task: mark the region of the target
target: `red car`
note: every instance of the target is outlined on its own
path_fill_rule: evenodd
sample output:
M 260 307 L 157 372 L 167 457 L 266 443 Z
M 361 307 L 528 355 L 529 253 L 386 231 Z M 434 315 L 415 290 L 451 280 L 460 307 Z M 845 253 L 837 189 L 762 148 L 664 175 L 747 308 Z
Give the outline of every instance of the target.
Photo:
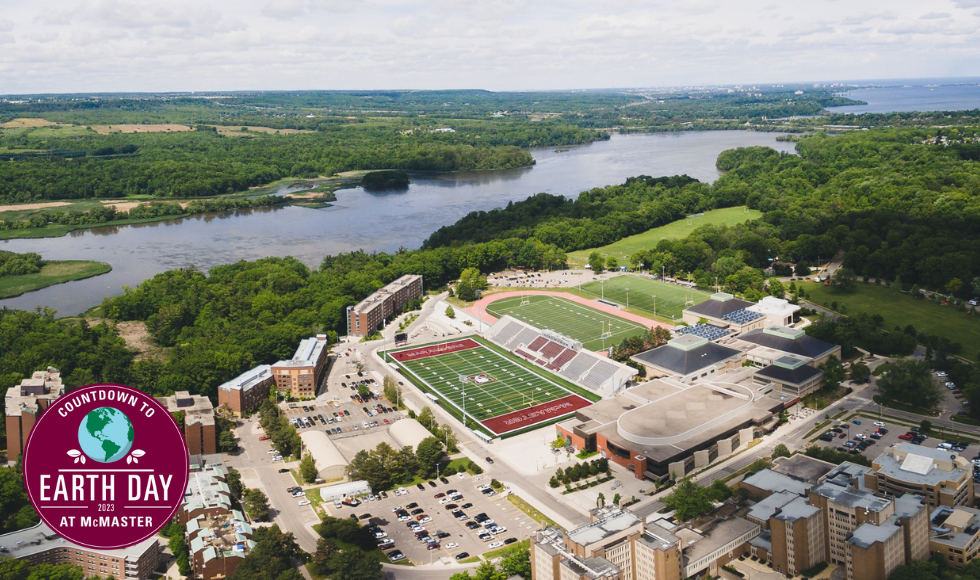
M 262 436 L 260 436 L 259 439 L 261 441 L 269 440 L 269 437 L 264 435 Z
M 446 494 L 444 493 L 438 493 L 434 495 L 434 496 L 435 499 L 439 499 L 445 497 Z
M 906 440 L 911 440 L 913 437 L 911 435 L 907 434 L 903 434 L 899 436 L 899 439 Z

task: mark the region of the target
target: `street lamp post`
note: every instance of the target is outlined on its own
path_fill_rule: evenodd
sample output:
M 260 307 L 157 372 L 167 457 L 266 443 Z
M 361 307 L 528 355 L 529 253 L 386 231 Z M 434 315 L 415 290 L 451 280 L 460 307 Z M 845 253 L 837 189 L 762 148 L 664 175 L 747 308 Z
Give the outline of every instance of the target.
M 601 294 L 601 298 L 604 299 L 604 280 L 600 280 Z
M 626 297 L 626 307 L 629 308 L 629 287 L 627 286 L 625 287 Z
M 656 318 L 656 300 L 657 296 L 656 295 L 652 295 L 652 297 L 654 301 L 654 314 Z

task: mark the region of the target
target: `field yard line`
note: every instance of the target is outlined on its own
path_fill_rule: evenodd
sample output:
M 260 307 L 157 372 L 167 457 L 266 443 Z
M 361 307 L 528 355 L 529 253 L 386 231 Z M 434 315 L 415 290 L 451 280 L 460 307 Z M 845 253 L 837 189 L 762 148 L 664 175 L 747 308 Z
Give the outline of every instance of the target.
M 562 292 L 535 290 L 524 290 L 523 294 L 549 296 L 564 298 L 568 300 L 620 318 L 641 324 L 646 328 L 657 326 L 670 329 L 670 324 L 661 323 L 632 313 L 622 311 L 613 307 L 586 299 L 569 293 Z M 475 317 L 481 317 L 491 325 L 499 319 L 486 312 L 487 305 L 504 298 L 514 296 L 512 292 L 501 292 L 484 296 L 470 307 L 463 310 Z

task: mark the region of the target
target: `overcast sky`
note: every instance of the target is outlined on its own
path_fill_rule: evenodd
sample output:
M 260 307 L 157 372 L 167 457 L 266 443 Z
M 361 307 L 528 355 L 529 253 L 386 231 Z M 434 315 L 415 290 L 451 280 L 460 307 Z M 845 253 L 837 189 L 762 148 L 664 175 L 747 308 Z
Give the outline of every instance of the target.
M 55 92 L 287 89 L 476 88 L 507 90 L 636 87 L 833 80 L 980 76 L 980 0 L 816 0 L 789 2 L 742 0 L 641 2 L 624 0 L 165 0 L 0 0 L 0 94 Z

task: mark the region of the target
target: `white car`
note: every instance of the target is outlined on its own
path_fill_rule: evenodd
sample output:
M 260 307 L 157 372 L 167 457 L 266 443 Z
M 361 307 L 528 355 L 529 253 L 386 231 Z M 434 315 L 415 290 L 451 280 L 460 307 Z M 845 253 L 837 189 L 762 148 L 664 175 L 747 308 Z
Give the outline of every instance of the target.
M 383 549 L 394 544 L 395 543 L 393 539 L 389 538 L 387 538 L 377 543 L 378 547 Z
M 483 491 L 491 488 L 492 487 L 488 484 L 484 484 L 477 487 L 477 490 L 482 492 Z
M 430 516 L 425 516 L 423 519 L 419 520 L 418 521 L 423 524 L 426 523 L 431 522 L 432 520 Z
M 492 526 L 490 529 L 491 533 L 495 534 L 496 535 L 504 533 L 507 531 L 506 527 L 502 526 Z
M 881 421 L 875 421 L 874 424 L 874 426 L 879 427 L 885 427 L 886 425 L 887 424 Z
M 463 473 L 457 473 L 457 477 L 460 479 L 465 479 L 465 474 Z
M 439 500 L 439 504 L 441 505 L 451 502 L 449 501 L 453 501 L 453 499 L 449 497 L 444 497 Z
M 943 377 L 947 376 L 947 373 L 944 371 L 939 371 L 936 376 Z
M 488 549 L 495 549 L 504 546 L 504 543 L 501 541 L 490 542 L 492 543 L 488 544 Z
M 279 453 L 275 450 L 270 450 L 266 452 L 269 454 L 277 455 Z
M 399 522 L 406 522 L 411 520 L 411 516 L 407 515 L 402 515 L 404 516 L 400 516 L 397 518 Z
M 378 531 L 380 532 L 375 532 L 374 537 L 377 539 L 385 538 L 389 535 L 387 533 L 383 531 Z
M 293 497 L 305 497 L 306 494 L 305 491 L 299 491 L 292 494 Z
M 404 509 L 402 506 L 393 507 L 391 511 L 394 513 L 398 512 Z
M 459 544 L 455 542 L 451 542 L 445 545 L 445 548 L 449 549 L 456 548 L 460 545 Z
M 276 456 L 272 458 L 272 460 L 273 462 L 280 461 L 283 459 L 281 456 Z
M 308 500 L 302 500 L 298 502 L 298 505 L 301 506 L 310 505 L 312 501 Z

